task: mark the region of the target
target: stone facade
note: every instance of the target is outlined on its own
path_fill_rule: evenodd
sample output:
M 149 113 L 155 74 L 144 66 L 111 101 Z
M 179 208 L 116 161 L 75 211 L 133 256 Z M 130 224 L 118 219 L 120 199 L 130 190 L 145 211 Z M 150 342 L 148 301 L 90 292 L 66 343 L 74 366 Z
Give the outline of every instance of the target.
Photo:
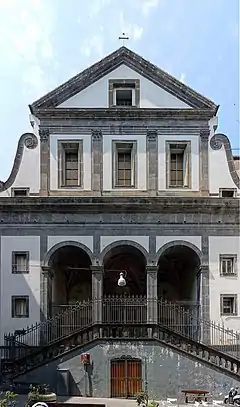
M 139 286 L 139 293 L 147 297 L 147 324 L 156 324 L 158 320 L 157 302 L 161 291 L 160 259 L 179 255 L 178 250 L 185 250 L 185 260 L 192 258 L 191 266 L 195 282 L 183 300 L 195 302 L 200 308 L 201 316 L 206 323 L 210 321 L 223 289 L 230 295 L 240 296 L 235 283 L 240 280 L 239 272 L 232 278 L 224 277 L 218 287 L 213 284 L 219 274 L 219 259 L 221 254 L 233 256 L 239 269 L 239 205 L 238 198 L 240 185 L 228 137 L 216 133 L 217 105 L 165 73 L 126 48 L 123 47 L 31 105 L 33 133 L 23 134 L 20 138 L 12 171 L 7 181 L 0 184 L 1 328 L 1 342 L 6 332 L 24 328 L 28 325 L 51 318 L 57 289 L 56 274 L 62 264 L 53 266 L 53 258 L 70 247 L 73 253 L 79 252 L 79 262 L 76 268 L 87 271 L 91 279 L 91 298 L 95 300 L 93 307 L 93 323 L 102 322 L 102 302 L 105 292 L 107 268 L 126 268 L 131 278 L 131 267 L 126 267 L 126 257 L 133 264 L 138 255 L 139 263 L 132 275 L 131 287 Z M 152 396 L 158 398 L 177 395 L 182 387 L 211 385 L 212 392 L 217 395 L 233 384 L 225 376 L 168 349 L 156 342 L 118 342 L 114 341 L 101 341 L 92 347 L 69 353 L 64 360 L 53 362 L 47 367 L 39 368 L 24 378 L 28 382 L 46 379 L 55 387 L 58 380 L 71 381 L 67 394 L 83 394 L 87 382 L 87 392 L 95 396 L 110 396 L 110 360 L 115 357 L 139 358 L 142 363 L 142 383 Z M 59 183 L 59 159 L 58 144 L 62 140 L 81 143 L 83 159 L 81 163 L 81 188 L 62 187 Z M 134 186 L 122 189 L 113 185 L 113 143 L 130 141 L 135 145 Z M 185 142 L 189 147 L 189 186 L 182 188 L 171 188 L 167 183 L 167 172 L 170 168 L 166 145 Z M 114 106 L 114 87 L 116 83 L 124 87 L 129 83 L 135 88 L 135 106 Z M 30 318 L 11 318 L 11 295 L 30 295 Z M 29 273 L 17 275 L 12 274 L 11 253 L 16 250 L 29 253 Z M 86 377 L 79 363 L 80 352 L 89 350 L 93 363 Z M 237 329 L 237 318 L 223 318 L 220 309 L 213 321 L 226 324 L 228 329 Z M 14 188 L 28 188 L 29 196 L 14 196 Z M 204 328 L 203 339 L 211 342 L 211 332 Z M 230 196 L 221 197 L 220 189 L 229 190 Z M 141 280 L 140 267 L 144 269 L 144 284 Z M 90 86 L 97 91 L 91 99 Z M 240 314 L 240 300 L 235 307 Z M 87 107 L 81 105 L 81 100 L 86 101 Z M 114 266 L 114 256 L 119 256 Z M 80 265 L 82 257 L 86 263 Z M 65 306 L 70 304 L 62 303 L 57 305 Z

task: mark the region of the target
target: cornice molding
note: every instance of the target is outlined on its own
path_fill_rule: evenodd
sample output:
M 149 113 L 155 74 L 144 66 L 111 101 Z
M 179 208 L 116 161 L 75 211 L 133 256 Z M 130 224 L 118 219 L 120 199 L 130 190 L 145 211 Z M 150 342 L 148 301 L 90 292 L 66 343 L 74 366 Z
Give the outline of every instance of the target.
M 197 198 L 185 197 L 187 198 L 179 197 L 154 197 L 139 198 L 133 197 L 122 197 L 85 197 L 81 198 L 77 197 L 28 197 L 20 198 L 12 197 L 10 198 L 6 197 L 0 198 L 0 211 L 4 212 L 33 213 L 45 212 L 52 213 L 113 213 L 177 213 L 218 213 L 229 213 L 232 211 L 235 213 L 239 212 L 239 200 L 235 198 L 217 198 L 201 197 Z
M 132 108 L 126 107 L 128 108 L 98 108 L 94 109 L 88 108 L 83 109 L 73 108 L 49 108 L 45 109 L 41 108 L 35 110 L 34 113 L 40 120 L 47 118 L 52 120 L 55 119 L 71 119 L 73 118 L 91 120 L 93 121 L 98 119 L 103 120 L 111 120 L 115 121 L 128 120 L 133 121 L 151 119 L 168 119 L 193 120 L 210 120 L 214 115 L 214 111 L 210 109 L 170 109 Z
M 14 161 L 11 172 L 8 178 L 5 182 L 1 181 L 0 182 L 0 193 L 5 191 L 10 188 L 13 184 L 16 178 L 22 161 L 23 153 L 25 147 L 28 149 L 35 149 L 38 145 L 38 138 L 32 133 L 24 133 L 20 138 L 18 144 L 16 153 Z

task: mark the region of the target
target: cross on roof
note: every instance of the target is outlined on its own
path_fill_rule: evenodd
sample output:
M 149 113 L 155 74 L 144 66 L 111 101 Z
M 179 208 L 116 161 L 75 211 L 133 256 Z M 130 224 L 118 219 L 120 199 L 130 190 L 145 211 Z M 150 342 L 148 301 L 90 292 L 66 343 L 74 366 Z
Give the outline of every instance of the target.
M 118 39 L 121 40 L 122 40 L 122 45 L 126 44 L 125 43 L 125 41 L 129 40 L 129 37 L 125 34 L 127 33 L 122 33 L 121 37 L 120 35 Z

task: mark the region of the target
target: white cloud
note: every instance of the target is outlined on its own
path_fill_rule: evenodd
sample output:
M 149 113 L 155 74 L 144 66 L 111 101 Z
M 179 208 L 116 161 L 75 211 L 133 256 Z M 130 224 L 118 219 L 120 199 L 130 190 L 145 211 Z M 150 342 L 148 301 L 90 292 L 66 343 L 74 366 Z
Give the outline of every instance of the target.
M 143 34 L 143 27 L 142 27 L 139 25 L 134 23 L 126 22 L 122 11 L 119 14 L 120 26 L 122 31 L 121 32 L 126 34 L 129 37 L 130 41 L 135 41 L 140 40 Z
M 45 88 L 44 79 L 40 74 L 43 64 L 53 58 L 51 39 L 53 24 L 53 14 L 51 9 L 47 0 L 0 0 L 0 7 L 1 20 L 0 31 L 0 52 L 5 61 L 5 66 L 9 70 L 13 69 L 18 71 L 18 75 L 22 76 L 23 83 L 34 86 L 32 89 L 34 95 L 34 88 L 39 89 L 39 84 Z M 31 76 L 40 81 L 38 84 L 31 80 Z
M 186 74 L 185 73 L 181 73 L 180 80 L 182 83 L 185 83 Z
M 80 48 L 81 53 L 86 57 L 89 58 L 94 54 L 97 58 L 101 58 L 102 57 L 104 53 L 103 50 L 104 40 L 102 35 L 94 35 L 87 39 L 83 42 L 83 43 Z
M 146 17 L 148 17 L 151 12 L 159 5 L 159 0 L 142 0 L 141 7 L 142 14 Z

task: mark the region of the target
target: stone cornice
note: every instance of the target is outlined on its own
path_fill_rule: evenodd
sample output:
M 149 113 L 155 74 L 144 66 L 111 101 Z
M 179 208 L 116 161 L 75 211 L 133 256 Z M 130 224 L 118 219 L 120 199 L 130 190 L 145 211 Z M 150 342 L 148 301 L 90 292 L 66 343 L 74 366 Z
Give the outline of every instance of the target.
M 81 109 L 75 108 L 38 108 L 34 109 L 34 114 L 41 120 L 45 118 L 58 119 L 70 119 L 75 118 L 92 120 L 96 119 L 105 120 L 113 120 L 120 121 L 125 119 L 130 120 L 161 119 L 171 119 L 194 120 L 208 120 L 214 116 L 214 110 L 210 109 L 162 109 L 154 108 L 156 109 L 146 108 L 128 108 L 94 108 L 96 109 L 88 108 Z
M 201 197 L 197 198 L 185 197 L 174 197 L 174 199 L 167 197 L 153 197 L 143 198 L 137 197 L 85 197 L 81 198 L 77 197 L 27 197 L 21 198 L 11 197 L 13 198 L 4 197 L 0 199 L 0 212 L 21 213 L 37 213 L 41 212 L 56 213 L 94 213 L 163 213 L 216 213 L 239 213 L 239 200 L 235 198 L 215 198 Z

